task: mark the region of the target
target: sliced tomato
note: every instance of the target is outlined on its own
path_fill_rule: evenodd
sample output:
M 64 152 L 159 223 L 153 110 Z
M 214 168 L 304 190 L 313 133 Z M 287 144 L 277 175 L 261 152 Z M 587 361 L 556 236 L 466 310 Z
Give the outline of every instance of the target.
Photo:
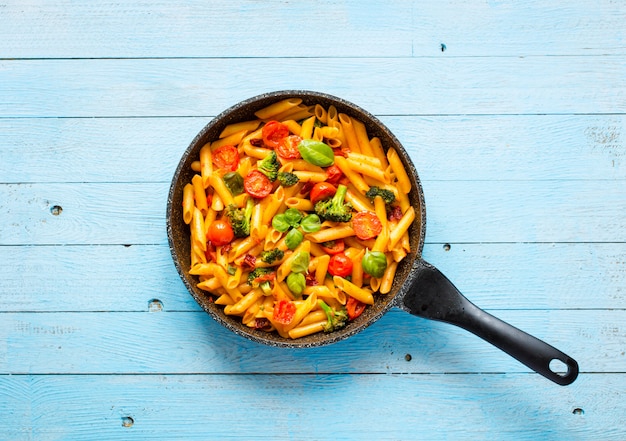
M 331 275 L 335 276 L 346 277 L 352 274 L 353 264 L 352 260 L 342 252 L 332 256 L 329 262 L 328 271 Z
M 343 239 L 336 239 L 336 240 L 324 242 L 320 244 L 323 250 L 330 255 L 334 255 L 343 252 L 345 248 L 345 243 Z
M 283 139 L 275 149 L 277 155 L 283 158 L 288 159 L 297 159 L 301 157 L 300 153 L 297 146 L 301 141 L 303 139 L 296 135 L 289 135 Z
M 286 299 L 282 299 L 275 305 L 273 313 L 273 318 L 275 322 L 285 325 L 287 325 L 291 323 L 295 315 L 296 307 L 294 303 Z
M 264 142 L 267 147 L 274 149 L 278 147 L 283 139 L 289 135 L 289 131 L 288 127 L 284 124 L 277 121 L 272 120 L 267 123 L 262 129 L 262 137 Z
M 252 170 L 247 175 L 244 180 L 244 188 L 247 193 L 251 196 L 255 198 L 261 199 L 267 196 L 271 193 L 273 187 L 271 182 L 266 175 L 261 172 L 257 170 Z
M 215 150 L 212 154 L 212 159 L 214 164 L 216 168 L 231 171 L 235 171 L 239 164 L 239 155 L 238 151 L 236 147 L 231 145 L 225 145 Z
M 220 219 L 212 222 L 209 227 L 207 234 L 207 238 L 213 245 L 218 246 L 222 246 L 227 244 L 231 242 L 234 237 L 234 233 L 230 224 L 225 220 Z
M 344 175 L 340 168 L 337 165 L 333 164 L 333 165 L 327 168 L 326 167 L 325 173 L 326 171 L 327 177 L 326 182 L 327 182 L 334 185 L 338 185 L 340 180 Z
M 317 203 L 319 201 L 324 200 L 330 198 L 334 196 L 337 190 L 335 186 L 326 182 L 317 182 L 313 187 L 310 192 L 310 199 L 313 204 Z
M 382 224 L 378 217 L 374 212 L 368 211 L 361 211 L 352 216 L 352 226 L 357 237 L 362 240 L 372 239 L 378 236 L 382 230 Z
M 362 302 L 351 296 L 349 296 L 346 303 L 346 309 L 350 320 L 353 320 L 362 314 L 366 307 L 366 304 Z

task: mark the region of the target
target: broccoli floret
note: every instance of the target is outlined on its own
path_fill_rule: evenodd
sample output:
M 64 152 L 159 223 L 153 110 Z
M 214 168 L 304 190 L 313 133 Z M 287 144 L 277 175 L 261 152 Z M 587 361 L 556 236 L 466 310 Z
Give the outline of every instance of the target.
M 272 264 L 274 262 L 283 258 L 284 256 L 284 252 L 280 249 L 274 249 L 272 250 L 262 251 L 260 255 L 262 261 L 268 264 Z
M 332 199 L 328 199 L 319 201 L 315 204 L 315 212 L 321 219 L 337 222 L 349 222 L 352 217 L 352 205 L 349 203 L 344 203 L 345 196 L 347 192 L 347 187 L 342 184 L 337 187 L 336 192 Z
M 381 187 L 373 186 L 366 192 L 365 196 L 373 201 L 376 196 L 381 196 L 386 205 L 392 204 L 395 200 L 395 194 L 390 190 L 379 188 Z
M 273 182 L 277 179 L 278 171 L 280 164 L 277 157 L 275 151 L 271 151 L 270 154 L 258 162 L 257 165 L 258 170 L 265 174 L 269 180 Z
M 283 171 L 279 172 L 278 173 L 277 177 L 280 183 L 283 187 L 289 187 L 294 185 L 299 182 L 299 179 L 297 175 L 293 173 L 289 172 L 281 172 Z
M 324 332 L 331 332 L 341 328 L 345 326 L 348 319 L 347 313 L 345 309 L 335 310 L 328 305 L 322 300 L 318 300 L 318 304 L 322 309 L 325 313 L 327 317 L 327 322 L 324 326 Z
M 225 213 L 233 230 L 235 237 L 246 237 L 250 235 L 250 222 L 254 203 L 252 199 L 248 199 L 245 208 L 241 209 L 232 204 L 225 208 Z
M 274 269 L 270 268 L 257 268 L 248 275 L 247 282 L 254 288 L 260 287 L 265 294 L 271 294 L 272 287 L 270 281 L 275 279 L 275 273 Z

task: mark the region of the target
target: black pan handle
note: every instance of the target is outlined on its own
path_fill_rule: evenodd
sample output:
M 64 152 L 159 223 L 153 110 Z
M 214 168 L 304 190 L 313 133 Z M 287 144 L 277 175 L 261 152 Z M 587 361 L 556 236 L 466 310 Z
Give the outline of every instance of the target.
M 436 268 L 424 261 L 420 261 L 414 268 L 414 279 L 398 306 L 416 316 L 449 323 L 467 330 L 504 351 L 533 370 L 559 385 L 570 385 L 577 377 L 579 369 L 576 361 L 554 347 L 499 319 L 477 307 L 461 294 L 457 288 Z M 559 359 L 567 368 L 567 372 L 554 372 L 550 365 Z

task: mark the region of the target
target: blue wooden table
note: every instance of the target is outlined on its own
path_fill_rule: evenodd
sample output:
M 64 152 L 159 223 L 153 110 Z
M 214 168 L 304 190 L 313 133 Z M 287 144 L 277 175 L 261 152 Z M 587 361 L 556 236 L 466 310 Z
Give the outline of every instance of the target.
M 221 440 L 225 439 L 526 440 L 625 440 L 626 431 L 626 5 L 620 1 L 339 1 L 73 1 L 9 0 L 0 3 L 0 440 Z M 199 130 L 225 108 L 261 92 L 305 88 L 344 97 L 375 114 L 398 136 L 418 168 L 429 210 L 424 258 L 439 267 L 473 303 L 565 351 L 580 363 L 581 374 L 571 386 L 557 386 L 477 337 L 453 326 L 417 318 L 396 309 L 358 335 L 333 345 L 307 350 L 274 349 L 240 338 L 214 322 L 192 299 L 176 273 L 167 244 L 165 212 L 169 183 L 182 153 Z

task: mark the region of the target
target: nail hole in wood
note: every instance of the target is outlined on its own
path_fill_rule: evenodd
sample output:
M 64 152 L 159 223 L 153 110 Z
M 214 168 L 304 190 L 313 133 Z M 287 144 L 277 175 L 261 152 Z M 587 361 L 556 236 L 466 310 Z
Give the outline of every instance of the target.
M 132 427 L 134 423 L 134 419 L 132 417 L 128 416 L 124 417 L 122 417 L 122 426 L 125 427 Z
M 50 211 L 52 215 L 57 216 L 61 214 L 63 210 L 61 206 L 57 205 L 55 205 L 50 208 Z
M 163 303 L 158 299 L 151 299 L 149 303 L 149 312 L 159 312 L 163 310 Z
M 443 246 L 444 251 L 450 251 L 451 247 L 452 246 L 448 243 L 445 243 Z
M 443 43 L 441 43 L 440 48 L 441 48 L 441 52 L 445 52 L 447 48 L 447 46 Z
M 411 354 L 406 354 L 405 356 L 405 360 L 408 362 L 412 360 L 412 358 Z
M 584 410 L 581 408 L 575 408 L 572 413 L 576 415 L 582 415 L 584 414 Z

